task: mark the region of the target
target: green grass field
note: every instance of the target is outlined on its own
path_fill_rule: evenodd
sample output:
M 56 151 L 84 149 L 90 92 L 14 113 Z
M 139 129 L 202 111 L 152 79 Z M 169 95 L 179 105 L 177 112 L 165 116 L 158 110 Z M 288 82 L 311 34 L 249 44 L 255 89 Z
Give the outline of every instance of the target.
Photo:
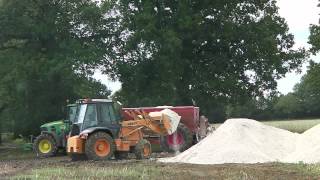
M 318 124 L 320 124 L 320 119 L 310 119 L 306 120 L 288 120 L 270 121 L 265 121 L 264 123 L 268 125 L 284 129 L 288 130 L 292 132 L 302 133 L 307 130 Z
M 185 180 L 192 179 L 225 179 L 236 180 L 241 179 L 245 180 L 250 179 L 319 179 L 320 175 L 320 165 L 290 164 L 275 163 L 263 164 L 238 164 L 216 165 L 199 165 L 177 164 L 163 164 L 152 161 L 139 162 L 118 164 L 113 162 L 102 162 L 104 163 L 87 162 L 75 164 L 71 164 L 67 163 L 69 167 L 62 165 L 51 167 L 47 167 L 30 169 L 10 178 L 12 179 L 23 180 L 36 180 L 59 179 L 63 180 L 74 179 L 126 179 L 130 180 L 141 179 L 181 179 Z
M 41 180 L 52 179 L 148 179 L 158 177 L 163 177 L 163 169 L 156 168 L 155 166 L 144 166 L 139 164 L 136 166 L 128 166 L 124 165 L 120 167 L 113 167 L 115 168 L 107 167 L 100 167 L 96 166 L 80 167 L 82 168 L 76 167 L 49 167 L 45 168 L 33 169 L 27 173 L 22 175 L 17 175 L 11 179 L 37 179 Z M 172 175 L 172 172 L 167 171 L 166 175 Z

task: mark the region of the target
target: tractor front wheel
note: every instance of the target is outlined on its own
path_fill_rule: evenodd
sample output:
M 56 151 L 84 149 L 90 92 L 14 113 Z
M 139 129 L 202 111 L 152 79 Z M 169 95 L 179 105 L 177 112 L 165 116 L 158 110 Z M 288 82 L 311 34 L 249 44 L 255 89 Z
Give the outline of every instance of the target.
M 51 135 L 45 133 L 40 135 L 35 139 L 35 140 L 33 144 L 33 149 L 36 154 L 37 157 L 39 157 L 43 158 L 55 156 L 57 154 L 58 148 L 56 143 L 54 139 Z
M 95 160 L 105 160 L 109 159 L 114 155 L 115 149 L 116 148 L 115 145 L 113 138 L 108 134 L 103 132 L 96 132 L 89 136 L 85 144 L 85 152 L 88 159 Z
M 151 145 L 149 141 L 145 139 L 141 139 L 136 145 L 134 149 L 134 152 L 137 159 L 146 159 L 150 158 L 152 152 Z

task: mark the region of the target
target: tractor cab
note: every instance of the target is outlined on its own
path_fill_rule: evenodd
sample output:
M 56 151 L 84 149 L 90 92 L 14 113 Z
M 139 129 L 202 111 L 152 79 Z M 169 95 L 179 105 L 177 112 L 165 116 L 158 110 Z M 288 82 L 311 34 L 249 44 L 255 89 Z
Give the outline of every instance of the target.
M 78 107 L 73 124 L 71 130 L 71 136 L 78 135 L 82 132 L 86 130 L 90 133 L 96 130 L 108 130 L 111 134 L 116 135 L 118 134 L 120 127 L 120 114 L 115 108 L 113 100 L 101 99 L 85 99 L 83 100 L 78 100 Z

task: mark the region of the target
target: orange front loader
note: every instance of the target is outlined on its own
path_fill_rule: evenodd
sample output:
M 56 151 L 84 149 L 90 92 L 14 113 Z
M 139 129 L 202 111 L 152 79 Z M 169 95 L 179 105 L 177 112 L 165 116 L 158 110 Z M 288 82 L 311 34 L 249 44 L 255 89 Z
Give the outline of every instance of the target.
M 134 119 L 120 122 L 116 122 L 116 112 L 113 107 L 113 102 L 101 102 L 97 100 L 93 101 L 84 102 L 79 109 L 77 117 L 78 117 L 78 121 L 72 127 L 78 131 L 76 133 L 71 131 L 71 135 L 68 139 L 67 146 L 67 152 L 73 159 L 84 158 L 99 160 L 108 159 L 114 156 L 118 159 L 126 158 L 129 152 L 134 153 L 138 159 L 149 158 L 152 152 L 150 142 L 146 138 L 150 134 L 168 135 L 173 133 L 176 130 L 181 117 L 171 110 L 166 109 L 161 112 L 153 112 L 148 114 L 142 111 L 126 111 Z

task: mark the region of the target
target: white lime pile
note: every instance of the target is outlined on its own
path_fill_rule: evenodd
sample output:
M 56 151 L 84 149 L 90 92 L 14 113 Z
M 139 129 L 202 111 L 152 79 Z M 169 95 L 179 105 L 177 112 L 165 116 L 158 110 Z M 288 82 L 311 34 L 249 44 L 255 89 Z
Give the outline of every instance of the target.
M 254 163 L 277 162 L 292 162 L 296 163 L 301 161 L 307 163 L 320 162 L 320 126 L 316 126 L 302 134 L 292 133 L 285 130 L 265 125 L 257 121 L 248 119 L 229 119 L 215 131 L 200 142 L 182 153 L 174 157 L 158 159 L 159 161 L 164 162 L 192 163 L 193 164 L 212 164 L 235 163 Z
M 282 160 L 283 162 L 296 163 L 300 162 L 309 163 L 319 163 L 320 161 L 320 124 L 319 124 L 306 131 L 298 137 L 298 138 L 295 144 L 296 146 L 296 150 L 292 153 L 291 153 Z

